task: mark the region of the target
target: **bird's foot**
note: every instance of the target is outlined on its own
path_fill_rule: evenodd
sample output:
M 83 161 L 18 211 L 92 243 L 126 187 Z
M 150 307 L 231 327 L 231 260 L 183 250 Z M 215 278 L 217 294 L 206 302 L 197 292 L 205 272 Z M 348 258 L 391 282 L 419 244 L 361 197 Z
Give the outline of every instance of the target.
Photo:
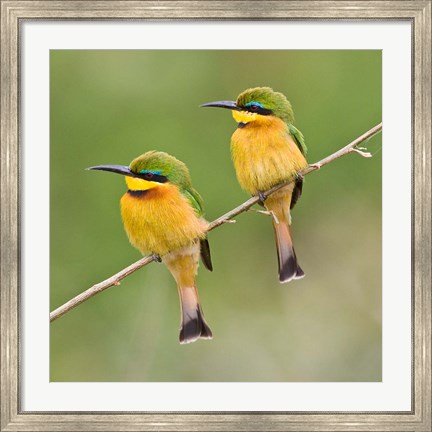
M 297 172 L 296 175 L 296 182 L 302 182 L 304 180 L 304 176 L 301 172 Z
M 266 196 L 265 192 L 259 191 L 258 192 L 259 203 L 264 206 L 264 203 L 267 198 L 267 194 Z
M 250 207 L 249 211 L 253 211 L 264 215 L 271 216 L 274 220 L 276 224 L 279 224 L 279 221 L 277 217 L 273 211 L 259 210 L 251 208 Z
M 153 253 L 152 256 L 153 260 L 159 263 L 163 262 L 162 261 L 162 259 L 160 255 L 155 253 Z
M 364 150 L 367 150 L 367 148 L 361 147 L 354 147 L 350 149 L 350 152 L 355 152 L 362 156 L 367 158 L 372 157 L 372 154 L 369 152 Z
M 322 165 L 319 163 L 313 163 L 315 164 L 311 164 L 308 166 L 314 169 L 318 170 L 320 169 Z

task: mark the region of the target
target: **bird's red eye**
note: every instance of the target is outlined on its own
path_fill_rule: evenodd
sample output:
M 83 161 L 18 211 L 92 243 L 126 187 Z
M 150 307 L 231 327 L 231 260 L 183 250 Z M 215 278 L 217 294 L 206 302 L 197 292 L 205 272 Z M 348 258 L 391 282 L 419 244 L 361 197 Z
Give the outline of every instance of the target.
M 259 105 L 251 105 L 250 108 L 252 111 L 257 111 L 259 107 L 257 106 Z
M 153 178 L 154 174 L 150 172 L 148 173 L 147 173 L 143 176 L 148 179 L 149 179 Z

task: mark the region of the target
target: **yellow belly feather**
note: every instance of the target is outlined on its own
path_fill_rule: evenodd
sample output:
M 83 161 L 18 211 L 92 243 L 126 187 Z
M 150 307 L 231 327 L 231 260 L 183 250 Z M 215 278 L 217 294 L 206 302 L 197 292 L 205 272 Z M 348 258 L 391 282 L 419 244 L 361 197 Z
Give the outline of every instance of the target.
M 243 189 L 254 195 L 259 191 L 264 191 L 279 183 L 293 179 L 296 173 L 307 166 L 307 161 L 292 138 L 289 134 L 287 125 L 281 119 L 271 116 L 259 116 L 253 121 L 249 122 L 245 127 L 236 129 L 231 140 L 231 152 L 238 180 Z
M 204 219 L 199 218 L 185 197 L 183 197 L 175 185 L 164 184 L 148 190 L 143 196 L 136 196 L 126 193 L 121 199 L 121 214 L 126 232 L 132 245 L 138 249 L 144 254 L 149 253 L 156 253 L 162 256 L 171 251 L 193 244 L 196 239 L 205 237 L 205 229 L 207 224 Z

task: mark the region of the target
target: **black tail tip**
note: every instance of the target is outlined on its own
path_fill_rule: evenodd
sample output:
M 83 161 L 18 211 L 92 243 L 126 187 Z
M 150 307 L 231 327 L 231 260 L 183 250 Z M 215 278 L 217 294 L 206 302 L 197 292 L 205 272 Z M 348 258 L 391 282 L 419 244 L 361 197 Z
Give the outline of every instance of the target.
M 197 317 L 184 322 L 182 325 L 179 336 L 179 340 L 181 344 L 186 344 L 194 342 L 200 339 L 212 339 L 213 335 L 211 330 L 205 321 L 201 312 L 198 311 Z
M 293 280 L 301 279 L 305 276 L 304 272 L 298 264 L 295 255 L 294 256 L 290 256 L 288 260 L 279 268 L 279 279 L 280 283 L 287 283 Z

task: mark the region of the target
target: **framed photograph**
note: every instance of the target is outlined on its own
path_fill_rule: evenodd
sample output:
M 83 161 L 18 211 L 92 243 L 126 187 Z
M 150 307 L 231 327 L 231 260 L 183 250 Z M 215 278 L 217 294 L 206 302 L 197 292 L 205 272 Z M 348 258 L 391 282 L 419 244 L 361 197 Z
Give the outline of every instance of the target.
M 431 215 L 431 2 L 233 2 L 1 1 L 1 139 L 1 431 L 98 430 L 400 430 L 431 431 Z

